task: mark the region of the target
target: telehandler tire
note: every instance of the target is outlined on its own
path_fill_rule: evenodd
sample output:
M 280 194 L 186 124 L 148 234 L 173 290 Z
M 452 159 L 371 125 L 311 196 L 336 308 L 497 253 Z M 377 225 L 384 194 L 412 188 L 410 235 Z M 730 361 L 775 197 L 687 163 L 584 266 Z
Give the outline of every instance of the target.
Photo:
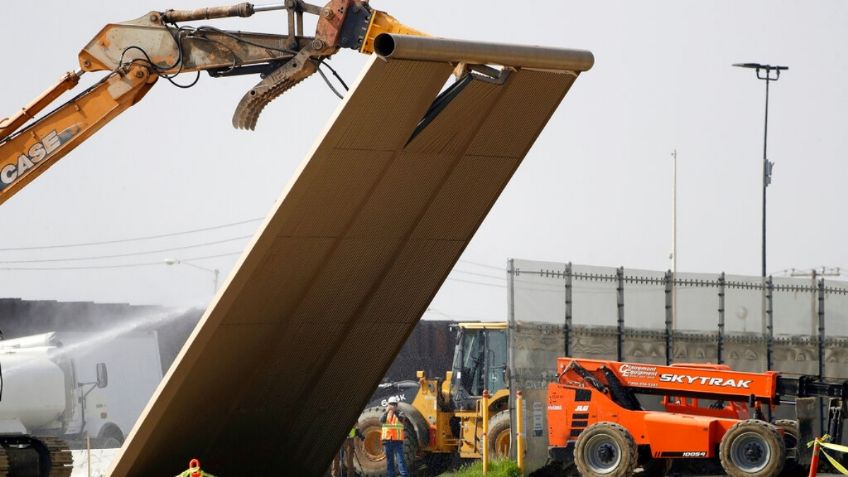
M 609 422 L 601 422 L 592 425 L 581 432 L 576 441 L 574 459 L 576 465 L 581 476 L 586 477 L 629 477 L 633 475 L 638 462 L 638 449 L 630 433 L 623 427 L 617 424 Z
M 787 458 L 780 476 L 784 477 L 800 477 L 808 475 L 808 469 L 798 463 L 798 446 L 800 433 L 798 427 L 798 421 L 790 419 L 781 419 L 774 422 L 775 426 L 783 430 L 784 434 L 783 438 L 785 446 Z
M 489 427 L 487 437 L 487 443 L 489 450 L 489 456 L 493 459 L 505 459 L 509 457 L 511 442 L 511 428 L 509 411 L 505 410 L 494 415 L 489 421 Z
M 780 474 L 784 466 L 786 458 L 785 444 L 776 426 L 762 420 L 748 419 L 737 423 L 731 427 L 721 440 L 719 448 L 719 455 L 722 466 L 727 474 L 732 477 L 773 477 Z
M 357 423 L 357 427 L 364 436 L 362 440 L 354 439 L 354 465 L 358 474 L 363 477 L 383 477 L 387 475 L 387 462 L 381 439 L 381 426 L 380 419 L 386 408 L 377 406 L 368 409 L 361 414 Z M 404 448 L 405 461 L 408 469 L 412 474 L 416 461 L 416 457 L 418 450 L 418 443 L 416 434 L 414 429 L 409 423 L 405 423 Z

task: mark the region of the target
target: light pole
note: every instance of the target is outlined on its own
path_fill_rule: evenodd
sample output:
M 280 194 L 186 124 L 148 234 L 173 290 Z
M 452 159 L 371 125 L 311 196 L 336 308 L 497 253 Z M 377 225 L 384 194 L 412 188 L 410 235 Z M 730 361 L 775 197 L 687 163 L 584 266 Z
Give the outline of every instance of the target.
M 178 260 L 178 259 L 169 258 L 164 260 L 165 265 L 184 265 L 192 267 L 196 269 L 208 272 L 213 274 L 213 295 L 218 291 L 219 270 L 218 268 L 212 269 L 208 268 L 195 264 L 191 262 Z
M 677 235 L 677 170 L 677 149 L 674 149 L 671 155 L 673 159 L 673 184 L 672 191 L 673 195 L 672 202 L 672 250 L 671 254 L 672 262 L 672 329 L 677 329 L 677 290 L 676 283 L 678 258 Z
M 766 88 L 765 105 L 765 118 L 763 148 L 763 177 L 762 200 L 762 267 L 761 275 L 764 279 L 767 273 L 766 250 L 766 188 L 771 182 L 771 177 L 773 165 L 767 158 L 768 107 L 769 103 L 769 86 L 770 82 L 779 80 L 781 71 L 788 70 L 788 66 L 765 65 L 756 63 L 739 63 L 731 65 L 736 67 L 747 68 L 756 70 L 757 79 L 765 81 Z

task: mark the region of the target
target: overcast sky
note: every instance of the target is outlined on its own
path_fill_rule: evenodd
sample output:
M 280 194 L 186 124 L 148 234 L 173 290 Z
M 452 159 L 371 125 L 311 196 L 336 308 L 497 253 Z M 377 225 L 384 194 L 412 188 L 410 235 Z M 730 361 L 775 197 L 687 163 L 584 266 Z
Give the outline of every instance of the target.
M 595 68 L 581 75 L 491 212 L 425 317 L 460 319 L 505 319 L 505 264 L 509 257 L 664 270 L 670 267 L 673 149 L 679 151 L 678 239 L 680 271 L 760 274 L 761 181 L 764 85 L 752 72 L 729 66 L 740 61 L 788 65 L 790 69 L 771 88 L 769 158 L 776 163 L 773 185 L 769 187 L 768 270 L 778 275 L 782 269 L 846 265 L 843 185 L 846 179 L 848 75 L 848 3 L 841 1 L 585 1 L 518 2 L 470 0 L 446 3 L 373 0 L 372 5 L 421 30 L 445 37 L 587 49 L 595 53 Z M 0 297 L 201 306 L 211 298 L 214 273 L 186 265 L 165 265 L 165 259 L 182 260 L 227 276 L 247 241 L 284 187 L 339 103 L 317 75 L 265 108 L 255 132 L 233 130 L 229 120 L 239 99 L 259 78 L 212 79 L 204 74 L 195 88 L 182 91 L 161 80 L 143 99 L 0 208 Z M 112 2 L 40 0 L 5 4 L 0 23 L 6 45 L 1 66 L 0 116 L 9 115 L 77 65 L 77 52 L 108 22 L 131 20 L 151 10 L 213 6 L 200 0 Z M 285 19 L 279 11 L 244 19 L 213 22 L 223 28 L 283 34 Z M 345 79 L 354 80 L 366 57 L 345 49 L 332 62 Z M 29 250 L 23 248 L 120 240 L 114 244 Z M 162 234 L 177 234 L 150 240 L 122 241 Z M 87 74 L 82 83 L 91 85 L 98 75 Z

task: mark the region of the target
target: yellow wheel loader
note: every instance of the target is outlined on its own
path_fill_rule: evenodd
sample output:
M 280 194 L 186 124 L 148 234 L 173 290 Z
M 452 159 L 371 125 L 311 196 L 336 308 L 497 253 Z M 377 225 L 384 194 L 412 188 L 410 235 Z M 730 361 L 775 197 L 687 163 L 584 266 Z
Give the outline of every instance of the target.
M 503 322 L 467 322 L 454 325 L 457 336 L 452 368 L 443 379 L 427 377 L 423 370 L 417 373 L 417 392 L 410 382 L 388 383 L 383 386 L 397 390 L 400 400 L 399 409 L 405 418 L 406 431 L 404 444 L 407 464 L 411 469 L 426 470 L 428 475 L 436 475 L 462 459 L 477 459 L 482 457 L 483 429 L 481 400 L 484 389 L 489 391 L 489 427 L 487 440 L 491 457 L 508 456 L 511 440 L 507 380 L 507 324 Z M 386 476 L 386 461 L 380 437 L 380 420 L 386 404 L 378 401 L 361 413 L 357 426 L 365 438 L 356 441 L 354 464 L 362 477 Z

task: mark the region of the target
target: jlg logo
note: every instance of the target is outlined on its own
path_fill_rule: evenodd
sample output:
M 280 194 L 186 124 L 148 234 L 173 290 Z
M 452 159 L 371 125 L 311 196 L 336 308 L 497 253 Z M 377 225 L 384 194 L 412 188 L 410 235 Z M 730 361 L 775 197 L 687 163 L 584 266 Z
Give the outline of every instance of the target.
M 589 410 L 589 406 L 587 405 L 579 405 L 575 407 L 575 412 L 588 412 Z
M 687 384 L 696 384 L 725 387 L 730 387 L 748 389 L 753 380 L 733 379 L 727 379 L 702 376 L 696 376 L 673 374 L 668 373 L 666 374 L 661 374 L 660 379 L 661 382 L 665 382 Z

